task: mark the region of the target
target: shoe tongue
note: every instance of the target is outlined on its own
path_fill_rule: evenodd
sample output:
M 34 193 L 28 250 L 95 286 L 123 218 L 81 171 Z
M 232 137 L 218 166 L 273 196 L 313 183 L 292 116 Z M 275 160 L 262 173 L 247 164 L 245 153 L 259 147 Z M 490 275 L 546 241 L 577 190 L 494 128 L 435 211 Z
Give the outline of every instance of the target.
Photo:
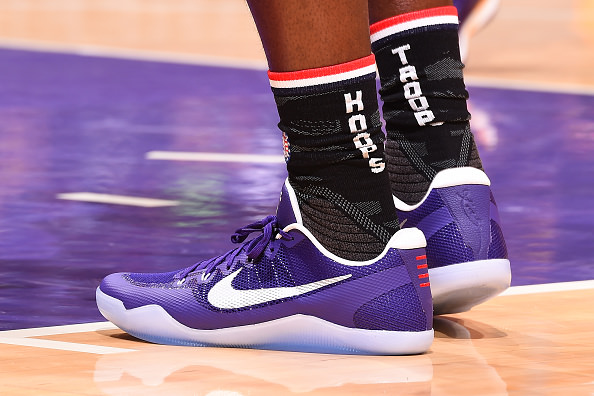
M 297 223 L 301 223 L 301 217 L 299 209 L 297 206 L 297 203 L 291 200 L 291 196 L 295 197 L 292 188 L 289 184 L 287 180 L 283 185 L 281 192 L 280 199 L 277 209 L 277 213 L 276 214 L 279 227 L 282 229 L 291 224 Z

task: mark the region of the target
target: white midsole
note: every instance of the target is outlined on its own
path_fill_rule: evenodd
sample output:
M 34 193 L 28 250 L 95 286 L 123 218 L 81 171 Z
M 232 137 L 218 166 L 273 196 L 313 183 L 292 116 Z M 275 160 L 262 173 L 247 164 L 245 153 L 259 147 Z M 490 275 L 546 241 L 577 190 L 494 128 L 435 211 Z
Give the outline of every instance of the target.
M 274 349 L 302 350 L 320 352 L 332 352 L 370 354 L 418 354 L 428 350 L 433 340 L 433 330 L 421 331 L 394 331 L 355 329 L 338 325 L 313 316 L 298 314 L 266 322 L 249 325 L 211 330 L 201 330 L 188 327 L 175 320 L 159 305 L 149 305 L 127 310 L 121 301 L 104 293 L 98 288 L 96 294 L 97 304 L 103 316 L 125 331 L 131 334 L 150 341 L 162 343 L 213 346 L 229 346 Z
M 457 304 L 461 306 L 472 306 L 495 296 L 507 289 L 511 282 L 511 276 L 510 263 L 508 259 L 489 259 L 450 265 L 429 269 L 429 276 L 433 301 L 437 312 L 442 304 Z M 457 294 L 459 301 L 452 301 L 452 294 Z M 476 303 L 471 300 L 476 299 Z
M 429 277 L 431 284 L 431 290 L 434 297 L 448 291 L 462 288 L 473 285 L 489 285 L 509 287 L 511 279 L 510 262 L 508 259 L 489 259 L 450 265 L 429 269 Z

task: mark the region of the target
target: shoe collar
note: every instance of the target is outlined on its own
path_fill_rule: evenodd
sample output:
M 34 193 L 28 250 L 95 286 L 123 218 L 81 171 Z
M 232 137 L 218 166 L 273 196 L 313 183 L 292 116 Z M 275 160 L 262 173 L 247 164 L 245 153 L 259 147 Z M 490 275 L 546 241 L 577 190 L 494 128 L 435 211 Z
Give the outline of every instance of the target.
M 396 209 L 407 212 L 417 209 L 418 207 L 422 205 L 434 189 L 444 188 L 465 185 L 483 185 L 490 186 L 490 180 L 483 171 L 472 167 L 461 167 L 442 170 L 435 176 L 428 189 L 424 197 L 416 204 L 410 205 L 402 201 L 395 196 L 393 198 Z
M 341 264 L 349 266 L 361 266 L 373 264 L 386 255 L 391 248 L 400 249 L 413 249 L 426 247 L 426 241 L 422 232 L 416 228 L 410 228 L 399 230 L 390 240 L 387 244 L 383 252 L 379 254 L 376 258 L 364 261 L 354 261 L 341 258 L 328 251 L 313 235 L 303 224 L 302 217 L 294 190 L 287 179 L 284 184 L 280 196 L 280 200 L 277 209 L 277 223 L 280 228 L 287 232 L 294 230 L 299 232 L 306 238 L 321 252 L 327 257 Z

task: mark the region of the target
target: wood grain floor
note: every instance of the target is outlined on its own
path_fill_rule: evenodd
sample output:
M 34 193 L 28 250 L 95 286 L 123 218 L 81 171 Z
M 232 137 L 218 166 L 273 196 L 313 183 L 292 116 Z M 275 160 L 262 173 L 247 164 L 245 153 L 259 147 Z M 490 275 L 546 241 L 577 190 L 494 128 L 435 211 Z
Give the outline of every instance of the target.
M 594 289 L 501 296 L 466 313 L 435 318 L 436 337 L 429 353 L 420 356 L 380 357 L 316 354 L 253 350 L 178 347 L 155 345 L 137 340 L 106 323 L 92 324 L 94 331 L 70 327 L 0 333 L 1 394 L 20 395 L 256 395 L 305 394 L 311 395 L 388 394 L 444 395 L 592 395 L 594 391 L 594 351 L 592 321 Z M 82 351 L 89 346 L 120 348 Z M 36 346 L 23 346 L 31 339 L 39 342 Z

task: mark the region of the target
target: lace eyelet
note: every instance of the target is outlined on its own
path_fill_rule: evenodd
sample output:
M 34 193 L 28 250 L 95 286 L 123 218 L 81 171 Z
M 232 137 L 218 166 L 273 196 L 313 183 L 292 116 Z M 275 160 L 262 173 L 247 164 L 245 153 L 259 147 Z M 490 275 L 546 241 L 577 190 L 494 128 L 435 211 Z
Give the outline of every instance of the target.
M 177 286 L 180 286 L 184 284 L 186 280 L 185 276 L 184 278 L 183 278 L 179 280 L 178 279 Z
M 206 282 L 210 277 L 212 273 L 209 273 L 203 272 L 201 276 L 201 281 Z

